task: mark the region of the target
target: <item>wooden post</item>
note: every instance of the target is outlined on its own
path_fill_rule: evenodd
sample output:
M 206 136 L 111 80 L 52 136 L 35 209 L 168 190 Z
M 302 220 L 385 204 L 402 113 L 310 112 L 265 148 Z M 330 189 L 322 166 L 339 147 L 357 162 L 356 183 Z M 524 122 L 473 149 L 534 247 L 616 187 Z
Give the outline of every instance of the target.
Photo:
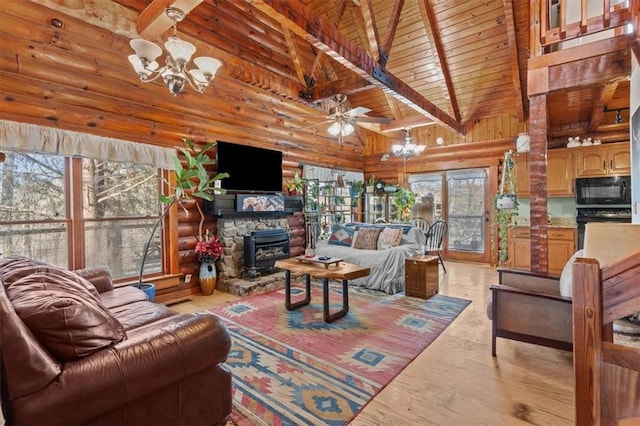
M 598 408 L 601 404 L 599 387 L 601 378 L 599 355 L 602 349 L 602 300 L 600 268 L 597 260 L 578 258 L 573 266 L 573 333 L 574 343 L 573 347 L 574 369 L 574 396 L 575 424 L 581 426 L 601 424 Z

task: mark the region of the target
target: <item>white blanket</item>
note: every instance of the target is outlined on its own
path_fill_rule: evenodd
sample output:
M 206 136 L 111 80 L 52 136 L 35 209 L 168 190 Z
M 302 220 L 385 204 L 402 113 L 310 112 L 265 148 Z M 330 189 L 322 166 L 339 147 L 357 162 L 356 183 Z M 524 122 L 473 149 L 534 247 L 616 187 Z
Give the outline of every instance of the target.
M 403 234 L 401 245 L 385 250 L 367 250 L 329 244 L 325 241 L 319 241 L 316 248 L 316 254 L 321 255 L 340 258 L 346 262 L 368 267 L 372 270 L 369 276 L 350 281 L 350 284 L 386 292 L 392 294 L 402 291 L 405 287 L 404 278 L 405 273 L 404 260 L 416 254 L 423 254 L 425 249 L 425 238 L 424 231 L 413 226 L 407 234 Z

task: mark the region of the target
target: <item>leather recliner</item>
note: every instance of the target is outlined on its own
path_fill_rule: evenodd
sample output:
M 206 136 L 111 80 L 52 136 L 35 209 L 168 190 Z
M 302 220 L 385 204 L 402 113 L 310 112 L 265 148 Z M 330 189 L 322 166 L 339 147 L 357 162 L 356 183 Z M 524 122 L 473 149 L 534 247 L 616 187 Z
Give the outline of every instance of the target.
M 231 373 L 223 366 L 230 349 L 230 335 L 221 320 L 213 314 L 179 314 L 162 305 L 150 302 L 141 290 L 130 286 L 115 288 L 107 268 L 92 268 L 73 272 L 19 257 L 0 258 L 0 301 L 1 394 L 3 414 L 9 425 L 224 425 L 232 410 L 232 392 Z

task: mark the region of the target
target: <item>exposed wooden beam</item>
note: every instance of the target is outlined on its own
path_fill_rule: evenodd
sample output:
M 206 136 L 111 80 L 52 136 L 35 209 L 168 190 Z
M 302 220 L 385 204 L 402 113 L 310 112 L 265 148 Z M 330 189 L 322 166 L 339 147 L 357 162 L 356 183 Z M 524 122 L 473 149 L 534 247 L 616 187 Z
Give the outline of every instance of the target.
M 513 91 L 516 113 L 519 122 L 522 123 L 525 121 L 524 112 L 524 103 L 522 94 L 521 80 L 518 53 L 518 48 L 516 35 L 514 11 L 513 4 L 513 0 L 503 0 L 505 12 L 505 21 L 507 30 L 507 34 L 509 46 Z
M 397 28 L 404 3 L 404 0 L 394 0 L 394 4 L 393 4 L 390 17 L 387 28 L 387 37 L 381 47 L 380 58 L 381 64 L 385 67 L 388 61 L 393 42 Z
M 302 68 L 302 65 L 295 45 L 295 41 L 291 33 L 287 27 L 283 25 L 282 27 L 284 36 L 288 47 L 290 56 L 299 82 L 307 87 L 307 82 L 304 76 L 305 74 Z
M 418 2 L 419 7 L 423 18 L 423 22 L 429 23 L 424 28 L 431 43 L 436 49 L 436 53 L 437 61 L 436 66 L 440 68 L 446 85 L 447 94 L 450 101 L 455 120 L 461 122 L 461 116 L 460 110 L 452 80 L 444 47 L 439 32 L 438 23 L 432 6 L 429 0 L 423 0 Z
M 604 113 L 604 108 L 606 105 L 612 98 L 618 86 L 619 82 L 617 81 L 602 86 L 599 90 L 599 92 L 593 105 L 590 117 L 589 125 L 587 129 L 588 132 L 594 132 L 601 124 Z
M 340 2 L 335 15 L 333 19 L 333 25 L 337 28 L 343 17 L 346 10 L 347 6 L 349 0 L 340 0 Z M 317 80 L 317 71 L 322 62 L 325 58 L 323 52 L 318 51 L 316 57 L 312 66 L 311 76 Z
M 383 70 L 380 64 L 375 61 L 371 56 L 345 37 L 334 28 L 302 4 L 298 2 L 281 0 L 252 0 L 252 5 L 270 16 L 277 16 L 293 31 L 346 67 L 355 72 L 420 113 L 436 120 L 444 126 L 459 134 L 463 135 L 466 129 L 462 125 L 397 77 Z
M 371 5 L 371 0 L 362 0 L 359 8 L 366 33 L 370 53 L 376 61 L 380 62 L 380 46 L 378 33 L 372 3 Z
M 391 96 L 387 93 L 385 92 L 384 94 L 388 105 L 392 113 L 393 118 L 396 119 L 401 119 L 402 117 L 402 112 L 401 112 L 399 107 L 398 107 L 396 99 Z
M 423 116 L 419 116 L 415 117 L 407 118 L 403 119 L 395 120 L 388 124 L 380 124 L 380 132 L 385 133 L 393 132 L 402 130 L 406 128 L 415 128 L 428 126 L 438 124 L 438 123 Z
M 594 84 L 608 83 L 629 77 L 631 70 L 631 60 L 629 48 L 627 49 L 606 54 L 597 57 L 593 57 L 565 64 L 549 67 L 549 92 L 557 90 L 582 87 Z
M 175 7 L 187 14 L 204 0 L 153 0 L 139 15 L 137 23 L 137 31 L 140 36 L 148 40 L 155 40 L 168 29 L 172 27 L 173 21 L 167 16 L 165 12 L 168 7 Z

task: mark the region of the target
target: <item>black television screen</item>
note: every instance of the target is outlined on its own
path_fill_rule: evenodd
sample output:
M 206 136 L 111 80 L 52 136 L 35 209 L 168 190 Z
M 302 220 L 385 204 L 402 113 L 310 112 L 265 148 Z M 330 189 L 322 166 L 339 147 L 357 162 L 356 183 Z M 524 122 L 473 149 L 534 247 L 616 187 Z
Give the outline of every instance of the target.
M 268 149 L 217 141 L 217 155 L 216 164 L 218 173 L 228 172 L 229 177 L 221 180 L 221 185 L 224 189 L 235 192 L 248 191 L 271 192 L 281 192 L 283 187 L 282 178 L 282 152 Z

